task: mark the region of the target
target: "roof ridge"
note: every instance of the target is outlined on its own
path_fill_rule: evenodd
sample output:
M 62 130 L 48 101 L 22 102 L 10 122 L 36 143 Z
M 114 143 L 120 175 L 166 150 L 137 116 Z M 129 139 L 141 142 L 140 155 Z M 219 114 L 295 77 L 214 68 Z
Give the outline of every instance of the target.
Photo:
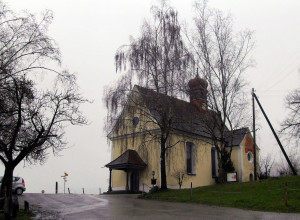
M 160 95 L 166 96 L 166 97 L 175 99 L 179 101 L 189 105 L 197 109 L 197 107 L 188 101 L 183 100 L 176 97 L 174 97 L 158 92 L 153 89 L 148 88 L 135 84 L 136 85 L 133 85 L 139 89 L 144 89 Z M 215 111 L 211 109 L 207 109 L 208 113 L 209 112 L 217 113 Z M 202 113 L 197 110 L 199 113 L 200 114 Z
M 139 88 L 151 91 L 152 92 L 157 93 L 157 94 L 165 96 L 171 98 L 175 99 L 182 102 L 187 103 L 192 105 L 190 102 L 180 99 L 177 97 L 175 97 L 161 93 L 154 90 L 155 89 L 148 88 L 138 85 L 135 84 L 134 86 L 136 86 L 139 90 Z
M 235 132 L 233 131 L 237 131 L 245 129 L 249 129 L 249 127 L 243 127 L 241 128 L 234 129 L 231 131 Z

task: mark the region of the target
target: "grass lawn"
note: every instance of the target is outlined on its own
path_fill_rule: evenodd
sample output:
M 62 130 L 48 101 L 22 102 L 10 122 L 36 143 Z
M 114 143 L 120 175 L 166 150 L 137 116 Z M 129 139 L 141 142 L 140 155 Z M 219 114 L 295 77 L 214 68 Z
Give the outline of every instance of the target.
M 156 193 L 146 195 L 142 198 L 165 201 L 180 202 L 187 202 L 212 205 L 223 206 L 262 211 L 281 212 L 300 212 L 300 176 L 291 176 L 287 177 L 283 177 L 267 179 L 254 182 L 238 183 L 229 183 L 217 185 L 194 188 L 192 191 L 192 199 L 190 195 L 190 189 L 174 190 L 160 191 Z M 287 183 L 287 205 L 285 205 L 285 183 Z

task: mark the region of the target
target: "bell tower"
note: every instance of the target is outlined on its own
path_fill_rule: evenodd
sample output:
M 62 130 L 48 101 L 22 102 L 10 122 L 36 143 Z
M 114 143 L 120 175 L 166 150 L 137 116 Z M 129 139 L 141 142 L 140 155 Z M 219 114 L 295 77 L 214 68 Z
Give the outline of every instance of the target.
M 197 75 L 194 79 L 191 79 L 188 83 L 188 85 L 190 89 L 189 91 L 190 95 L 190 103 L 191 103 L 197 107 L 200 112 L 205 112 L 207 108 L 207 88 L 208 84 L 207 81 L 199 77 L 198 72 Z

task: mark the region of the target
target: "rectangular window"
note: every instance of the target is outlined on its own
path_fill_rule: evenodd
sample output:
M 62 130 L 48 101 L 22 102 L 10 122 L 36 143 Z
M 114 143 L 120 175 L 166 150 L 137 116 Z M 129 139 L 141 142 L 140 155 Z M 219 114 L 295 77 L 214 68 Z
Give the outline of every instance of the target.
M 215 147 L 212 147 L 211 150 L 211 166 L 212 178 L 216 178 L 218 175 L 218 170 L 217 172 L 218 166 L 218 164 L 217 151 Z
M 216 177 L 216 168 L 215 164 L 216 166 L 215 161 L 215 148 L 211 148 L 211 162 L 212 172 L 212 176 L 213 178 Z
M 192 170 L 193 164 L 193 154 L 192 156 L 193 148 L 193 143 L 191 142 L 187 142 L 186 145 L 186 163 L 187 173 L 190 174 L 192 173 L 193 169 Z

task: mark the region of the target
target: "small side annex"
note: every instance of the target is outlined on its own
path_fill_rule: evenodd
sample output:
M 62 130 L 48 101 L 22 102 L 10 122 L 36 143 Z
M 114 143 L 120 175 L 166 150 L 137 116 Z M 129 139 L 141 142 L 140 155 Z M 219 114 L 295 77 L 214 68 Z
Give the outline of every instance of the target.
M 129 150 L 131 149 L 127 150 L 122 154 L 114 160 L 109 163 L 105 165 L 110 170 L 109 191 L 113 191 L 112 190 L 111 182 L 112 170 L 120 170 L 126 172 L 126 182 L 125 189 L 126 191 L 137 192 L 139 191 L 139 172 L 141 172 L 147 165 L 140 157 L 136 151 L 134 150 Z M 129 186 L 129 174 L 130 176 L 130 189 Z

